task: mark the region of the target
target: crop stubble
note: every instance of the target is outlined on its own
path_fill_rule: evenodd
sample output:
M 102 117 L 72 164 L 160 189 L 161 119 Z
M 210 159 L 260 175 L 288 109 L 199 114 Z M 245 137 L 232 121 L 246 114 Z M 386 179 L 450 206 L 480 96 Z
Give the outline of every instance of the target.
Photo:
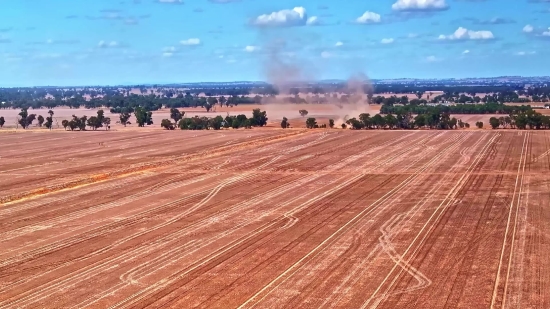
M 0 160 L 0 247 L 0 308 L 179 308 L 194 307 L 207 308 L 332 308 L 545 308 L 550 306 L 550 263 L 546 257 L 550 251 L 549 201 L 550 137 L 545 132 L 427 131 L 352 132 L 348 131 L 255 130 L 211 132 L 113 132 L 17 134 L 2 136 L 2 142 L 9 146 Z

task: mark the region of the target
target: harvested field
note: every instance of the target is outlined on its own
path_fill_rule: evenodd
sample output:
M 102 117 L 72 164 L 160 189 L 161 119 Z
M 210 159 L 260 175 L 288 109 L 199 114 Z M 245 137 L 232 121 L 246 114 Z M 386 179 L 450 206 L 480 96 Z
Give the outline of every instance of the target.
M 449 308 L 550 308 L 550 177 L 550 135 L 546 132 L 510 131 L 401 131 L 285 130 L 258 129 L 242 131 L 153 131 L 21 133 L 1 135 L 0 187 L 0 308 Z

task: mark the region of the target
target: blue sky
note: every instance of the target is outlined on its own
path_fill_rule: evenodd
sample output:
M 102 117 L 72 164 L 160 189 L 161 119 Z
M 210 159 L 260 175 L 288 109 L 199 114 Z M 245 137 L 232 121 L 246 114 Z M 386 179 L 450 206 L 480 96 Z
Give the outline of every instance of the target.
M 408 77 L 412 78 L 485 77 L 505 75 L 550 75 L 550 0 L 331 0 L 105 0 L 3 0 L 0 9 L 0 86 L 65 85 L 90 85 L 250 80 L 343 78 L 362 72 L 375 79 Z

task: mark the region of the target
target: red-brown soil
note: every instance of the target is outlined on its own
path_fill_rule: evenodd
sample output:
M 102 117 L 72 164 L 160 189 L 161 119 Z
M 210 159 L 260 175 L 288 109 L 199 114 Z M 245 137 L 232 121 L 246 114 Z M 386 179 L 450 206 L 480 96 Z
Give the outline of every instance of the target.
M 511 131 L 408 131 L 264 130 L 181 132 L 150 131 L 0 134 L 1 151 L 0 171 L 0 308 L 448 308 L 550 308 L 550 197 L 550 135 L 545 132 Z

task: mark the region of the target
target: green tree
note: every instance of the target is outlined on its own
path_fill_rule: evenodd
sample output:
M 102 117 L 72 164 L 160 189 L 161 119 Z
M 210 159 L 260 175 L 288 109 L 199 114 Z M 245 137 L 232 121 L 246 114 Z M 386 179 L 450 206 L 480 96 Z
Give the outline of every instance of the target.
M 477 123 L 476 121 L 476 126 L 478 129 L 482 129 L 483 127 L 483 122 L 479 121 Z
M 4 117 L 0 117 L 0 128 L 2 128 L 5 123 L 5 118 Z
M 25 129 L 30 126 L 36 117 L 36 115 L 34 114 L 28 114 L 27 108 L 21 108 L 19 115 L 18 123 Z
M 41 115 L 40 114 L 37 118 L 39 128 L 40 126 L 41 128 L 45 120 L 43 116 Z
M 134 116 L 136 117 L 136 123 L 137 121 L 139 127 L 143 127 L 146 125 L 151 125 L 153 124 L 152 117 L 152 112 L 148 111 L 147 111 L 142 107 L 137 107 L 134 112 Z
M 251 126 L 258 126 L 262 127 L 266 125 L 268 120 L 267 116 L 266 111 L 262 111 L 259 109 L 254 109 L 253 112 L 252 119 L 251 117 L 250 122 Z
M 213 118 L 210 118 L 208 121 L 208 127 L 214 130 L 220 130 L 222 126 L 222 124 L 224 120 L 222 116 L 217 116 Z
M 426 125 L 426 119 L 424 115 L 417 115 L 414 119 L 414 123 L 416 127 L 421 128 L 425 127 Z
M 369 113 L 363 113 L 359 115 L 359 119 L 362 123 L 364 128 L 369 129 L 371 128 L 373 124 L 372 119 Z
M 347 127 L 348 126 L 344 123 L 341 124 L 342 129 L 346 129 Z
M 45 127 L 51 130 L 53 127 L 53 118 L 54 112 L 51 110 L 48 111 L 49 116 L 45 118 L 47 119 L 46 120 L 44 124 Z
M 373 116 L 371 122 L 373 126 L 380 129 L 385 127 L 386 125 L 384 117 L 383 117 L 379 114 L 375 114 L 377 115 Z
M 316 127 L 317 125 L 316 119 L 311 117 L 306 120 L 306 127 L 310 129 L 312 129 Z
M 289 127 L 288 119 L 285 117 L 284 116 L 281 122 L 281 128 L 285 129 Z
M 170 118 L 173 119 L 176 124 L 182 119 L 185 113 L 186 112 L 181 112 L 176 108 L 171 108 L 170 111 Z
M 174 130 L 174 126 L 172 122 L 168 119 L 163 119 L 161 122 L 161 127 L 167 130 Z
M 352 129 L 356 130 L 360 130 L 364 128 L 365 128 L 364 124 L 363 122 L 358 120 L 355 118 L 351 118 L 346 121 L 346 124 L 349 125 Z
M 69 121 L 67 120 L 63 120 L 62 122 L 62 126 L 64 127 L 65 131 L 69 125 Z
M 452 117 L 449 122 L 449 128 L 451 129 L 455 129 L 457 128 L 457 124 L 459 120 L 458 120 L 454 117 Z
M 501 123 L 498 118 L 494 117 L 492 117 L 489 119 L 489 123 L 493 130 L 494 129 L 498 129 L 501 124 Z
M 299 110 L 299 114 L 303 117 L 307 116 L 308 115 L 308 111 L 306 110 Z
M 398 123 L 397 119 L 394 115 L 390 114 L 388 114 L 384 117 L 384 121 L 389 128 L 390 129 L 392 129 L 396 127 Z
M 333 119 L 329 119 L 329 126 L 331 129 L 335 127 L 334 126 L 335 124 Z
M 87 119 L 87 126 L 89 126 L 92 130 L 96 131 L 98 127 L 102 126 L 102 122 L 95 116 L 93 116 Z
M 102 122 L 102 124 L 105 128 L 105 130 L 109 130 L 110 128 L 111 119 L 108 117 L 104 117 L 101 122 Z
M 128 112 L 123 112 L 119 115 L 120 123 L 123 124 L 126 128 L 126 125 L 132 124 L 129 121 L 129 120 L 131 116 Z
M 178 123 L 178 127 L 182 130 L 190 130 L 191 124 L 192 124 L 192 120 L 189 118 L 182 118 Z

